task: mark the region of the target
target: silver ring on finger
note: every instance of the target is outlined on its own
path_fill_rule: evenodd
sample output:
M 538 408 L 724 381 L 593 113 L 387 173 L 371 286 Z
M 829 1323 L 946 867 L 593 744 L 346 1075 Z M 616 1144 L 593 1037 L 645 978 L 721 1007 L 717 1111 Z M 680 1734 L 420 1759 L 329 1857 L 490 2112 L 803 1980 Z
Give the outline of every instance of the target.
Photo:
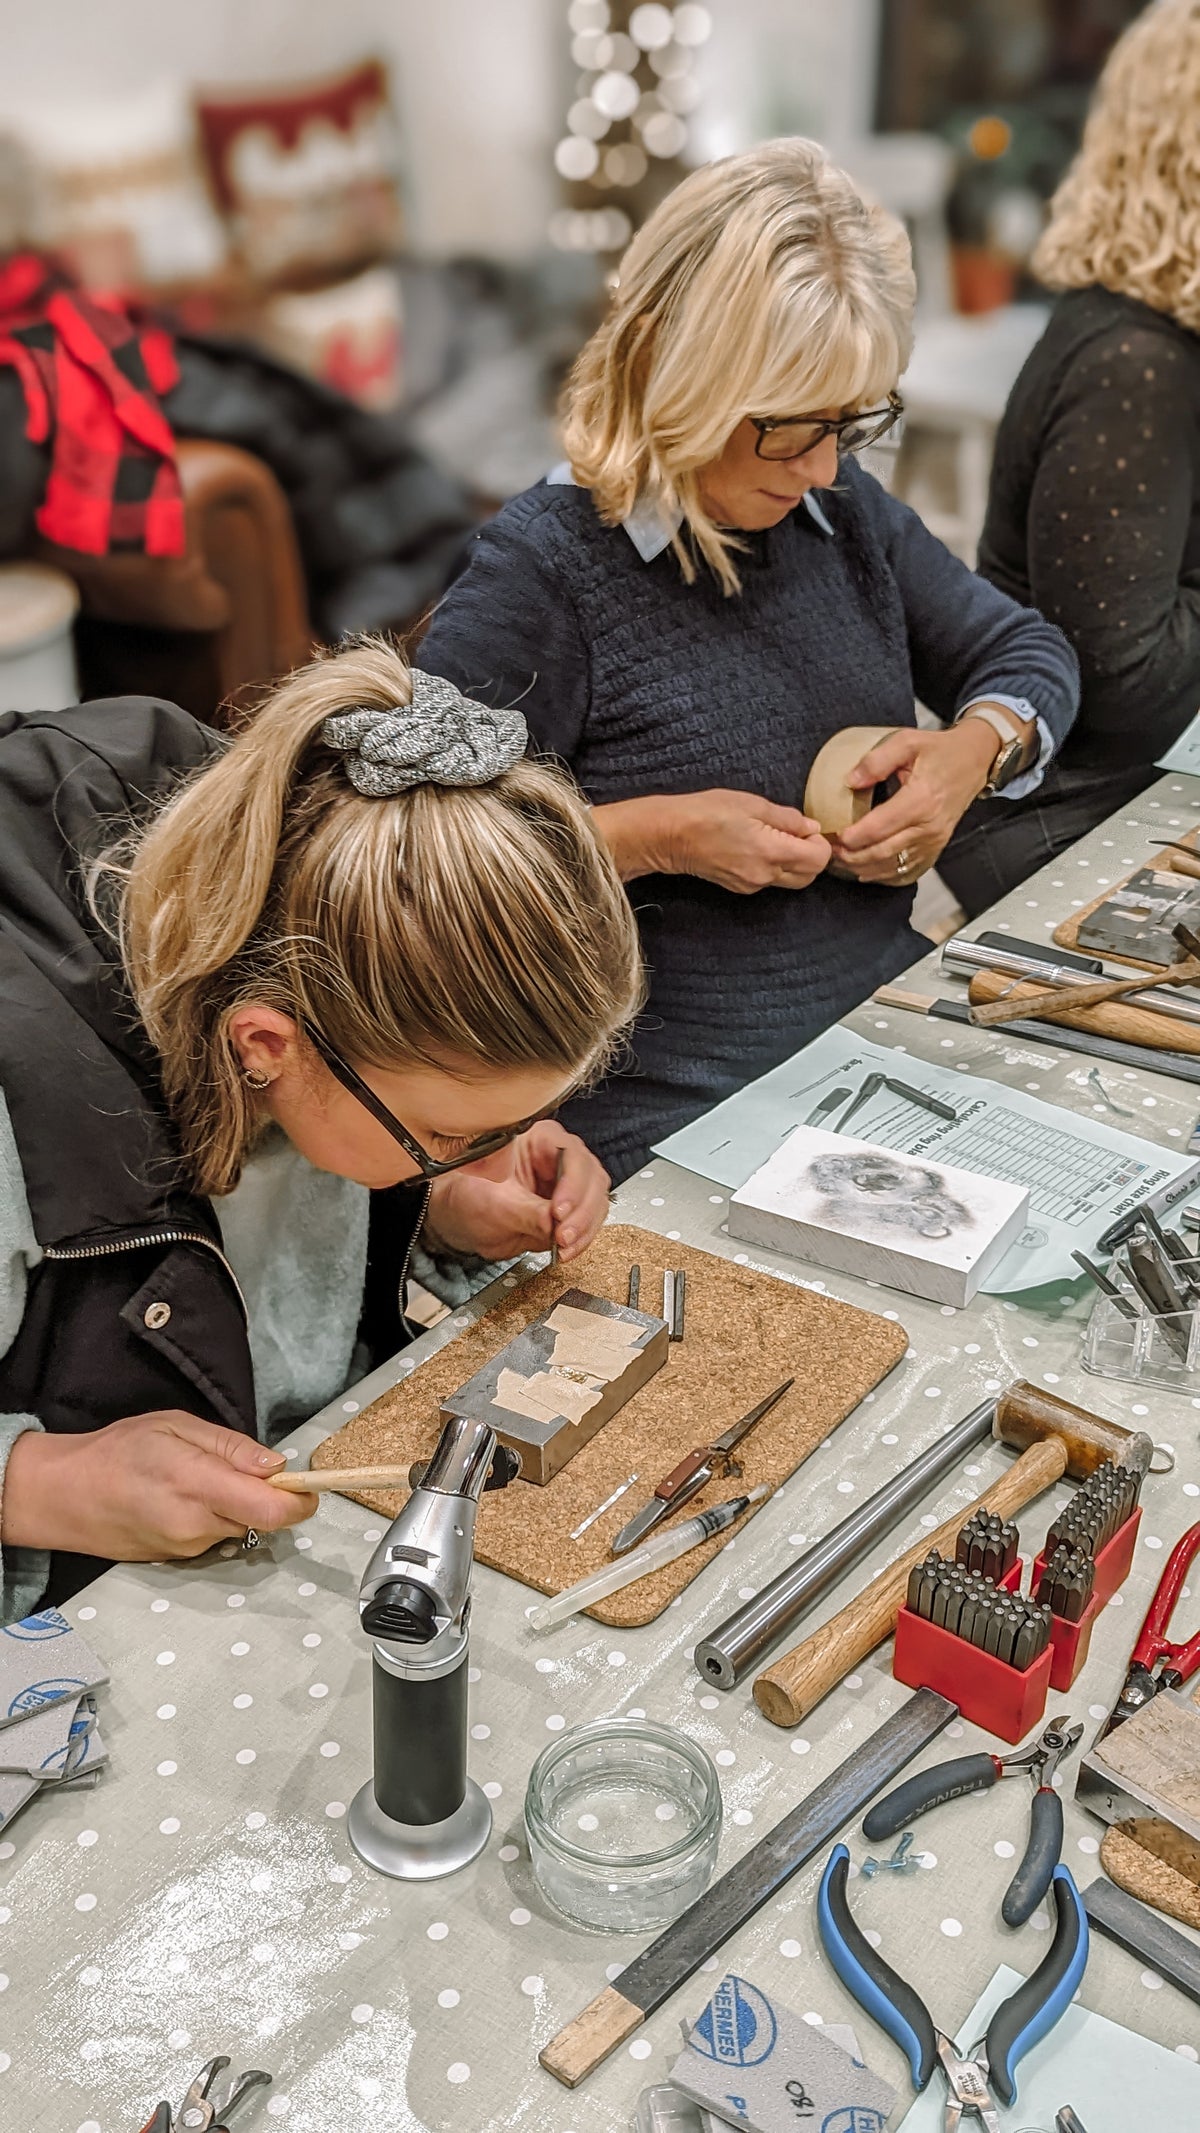
M 896 863 L 897 877 L 902 880 L 907 876 L 913 866 L 913 855 L 905 848 L 897 854 Z

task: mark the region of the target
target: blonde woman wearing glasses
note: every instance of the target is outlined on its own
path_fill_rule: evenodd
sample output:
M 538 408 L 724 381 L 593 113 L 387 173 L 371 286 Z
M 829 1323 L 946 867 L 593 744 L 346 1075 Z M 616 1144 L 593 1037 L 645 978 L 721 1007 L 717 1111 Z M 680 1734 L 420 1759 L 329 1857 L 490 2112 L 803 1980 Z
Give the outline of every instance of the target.
M 593 1155 L 547 1114 L 602 1065 L 642 996 L 636 931 L 615 869 L 575 791 L 556 773 L 523 760 L 528 735 L 518 712 L 489 712 L 370 641 L 293 674 L 228 746 L 175 707 L 133 698 L 0 724 L 0 1620 L 66 1596 L 109 1561 L 193 1556 L 221 1539 L 306 1518 L 317 1502 L 267 1485 L 283 1456 L 263 1446 L 405 1342 L 403 1283 L 415 1239 L 496 1259 L 557 1241 L 564 1261 L 584 1250 L 606 1215 L 608 1178 Z M 127 840 L 109 852 L 116 821 L 134 816 Z
M 910 345 L 913 281 L 907 237 L 808 141 L 782 140 L 695 172 L 654 213 L 625 256 L 609 316 L 580 355 L 566 395 L 566 465 L 509 505 L 476 537 L 468 567 L 438 609 L 422 648 L 423 662 L 492 705 L 519 704 L 539 748 L 566 761 L 582 785 L 636 907 L 651 980 L 648 1013 L 634 1036 L 635 1066 L 568 1110 L 618 1179 L 640 1165 L 655 1142 L 806 1042 L 924 949 L 909 923 L 915 879 L 934 864 L 964 811 L 983 789 L 1028 790 L 1069 728 L 1077 702 L 1074 659 L 1059 633 L 977 579 L 857 465 L 853 453 L 894 423 Z M 850 724 L 902 728 L 860 763 L 861 786 L 897 779 L 897 792 L 832 845 L 800 810 L 809 769 L 823 742 Z M 916 729 L 914 696 L 944 722 L 942 732 Z

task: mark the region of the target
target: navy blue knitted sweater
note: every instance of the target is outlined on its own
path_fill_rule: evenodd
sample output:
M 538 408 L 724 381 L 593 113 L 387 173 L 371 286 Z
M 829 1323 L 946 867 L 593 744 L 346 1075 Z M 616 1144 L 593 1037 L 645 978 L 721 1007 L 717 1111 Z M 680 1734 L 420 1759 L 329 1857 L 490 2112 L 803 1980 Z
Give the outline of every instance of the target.
M 670 550 L 645 563 L 624 528 L 604 526 L 586 489 L 542 483 L 513 500 L 474 537 L 467 568 L 440 604 L 419 652 L 420 664 L 487 702 L 519 705 L 538 749 L 565 759 L 592 803 L 724 786 L 799 807 L 813 756 L 834 732 L 849 724 L 913 724 L 915 695 L 946 721 L 969 700 L 996 693 L 1030 700 L 1060 742 L 1073 720 L 1078 692 L 1074 656 L 1058 631 L 975 576 L 930 535 L 919 519 L 849 460 L 821 501 L 832 535 L 803 506 L 769 532 L 746 536 L 741 593 L 727 597 L 708 570 L 688 586 Z M 804 890 L 769 889 L 742 897 L 695 877 L 644 877 L 630 884 L 650 974 L 650 997 L 626 1069 L 563 1111 L 620 1180 L 644 1161 L 651 1144 L 796 1051 L 928 946 L 909 926 L 913 892 L 858 884 L 825 874 Z

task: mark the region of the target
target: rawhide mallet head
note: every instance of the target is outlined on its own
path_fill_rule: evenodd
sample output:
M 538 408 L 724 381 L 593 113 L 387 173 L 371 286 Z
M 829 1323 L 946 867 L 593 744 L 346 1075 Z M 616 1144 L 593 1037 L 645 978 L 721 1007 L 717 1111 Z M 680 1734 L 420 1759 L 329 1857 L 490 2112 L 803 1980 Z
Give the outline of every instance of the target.
M 1121 1463 L 1142 1475 L 1149 1470 L 1154 1445 L 1146 1432 L 1132 1432 L 1120 1425 L 1062 1399 L 1025 1380 L 1013 1382 L 997 1399 L 992 1433 L 997 1440 L 1021 1452 L 1052 1437 L 1062 1441 L 1067 1457 L 1066 1473 L 1076 1479 L 1085 1480 L 1107 1462 Z

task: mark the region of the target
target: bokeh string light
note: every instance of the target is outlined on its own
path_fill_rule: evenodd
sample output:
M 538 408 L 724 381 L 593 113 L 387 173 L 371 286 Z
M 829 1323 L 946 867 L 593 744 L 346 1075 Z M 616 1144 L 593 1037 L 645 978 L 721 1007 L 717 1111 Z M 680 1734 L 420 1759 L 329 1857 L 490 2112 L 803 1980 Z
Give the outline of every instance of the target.
M 572 0 L 565 13 L 572 61 L 579 70 L 563 133 L 554 150 L 555 168 L 568 189 L 568 202 L 552 215 L 548 235 L 558 249 L 601 255 L 623 251 L 635 227 L 683 173 L 689 136 L 688 119 L 702 98 L 694 61 L 713 28 L 710 11 L 692 0 L 671 7 L 658 0 Z

